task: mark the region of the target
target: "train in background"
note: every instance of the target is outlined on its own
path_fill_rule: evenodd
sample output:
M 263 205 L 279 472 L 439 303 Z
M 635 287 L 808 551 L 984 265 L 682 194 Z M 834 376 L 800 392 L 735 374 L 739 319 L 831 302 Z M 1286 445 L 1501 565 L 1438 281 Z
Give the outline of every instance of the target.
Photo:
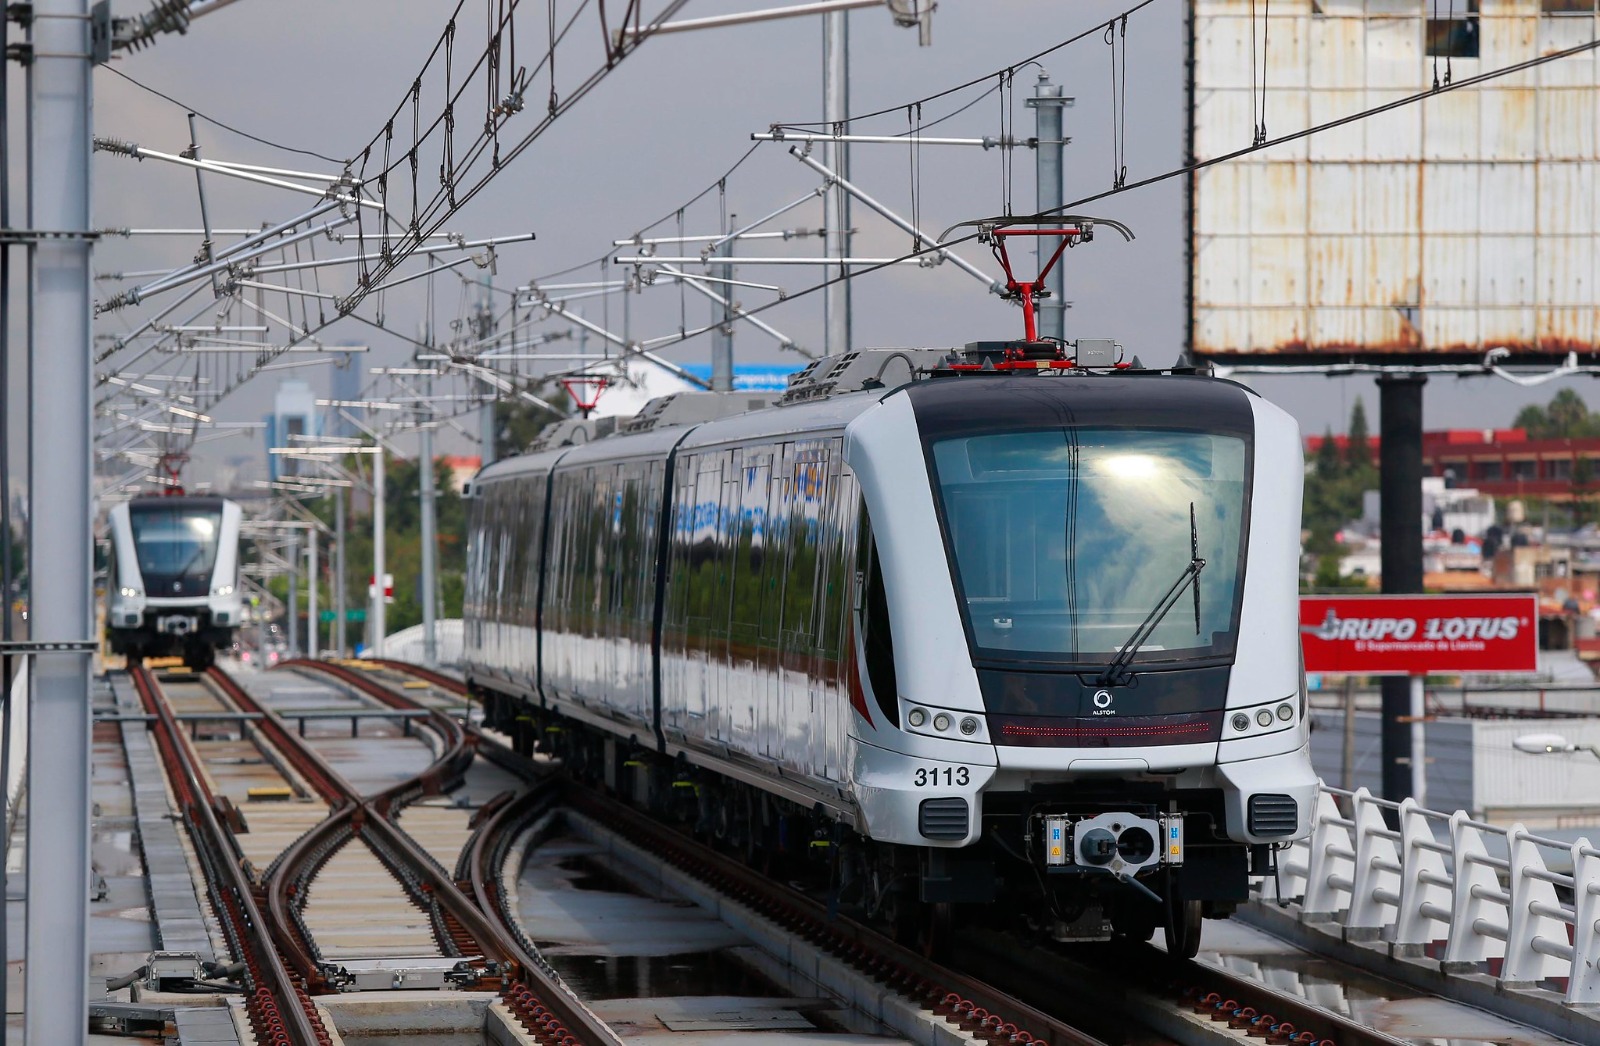
M 840 902 L 911 931 L 993 906 L 1055 940 L 1146 939 L 1162 929 L 1171 952 L 1194 955 L 1204 918 L 1228 916 L 1285 843 L 1310 832 L 1315 797 L 1296 616 L 1302 465 L 1296 421 L 1242 385 L 1194 373 L 1070 357 L 1061 344 L 979 343 L 962 350 L 867 350 L 814 361 L 772 407 L 743 393 L 688 393 L 657 401 L 609 435 L 568 424 L 570 442 L 488 465 L 471 483 L 464 668 L 490 723 L 623 795 L 687 817 L 704 834 L 757 860 L 817 861 Z
M 230 647 L 244 613 L 239 577 L 240 505 L 219 497 L 156 496 L 139 497 L 110 509 L 105 629 L 111 650 L 134 661 L 150 657 L 181 656 L 189 667 L 202 670 L 214 662 L 216 650 Z

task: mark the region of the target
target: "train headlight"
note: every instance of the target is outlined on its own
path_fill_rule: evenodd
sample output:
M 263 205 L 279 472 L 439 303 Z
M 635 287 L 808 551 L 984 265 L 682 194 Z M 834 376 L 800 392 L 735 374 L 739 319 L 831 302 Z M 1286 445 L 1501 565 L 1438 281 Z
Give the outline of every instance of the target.
M 927 712 L 920 708 L 912 708 L 907 715 L 907 721 L 910 726 L 920 728 L 927 722 L 928 716 Z
M 1279 720 L 1287 722 L 1293 718 L 1294 710 L 1290 703 L 1283 703 L 1278 706 L 1276 713 Z
M 942 732 L 948 731 L 952 724 L 952 718 L 949 714 L 941 712 L 936 715 L 933 720 L 933 725 L 935 730 Z
M 1240 712 L 1235 714 L 1231 718 L 1231 725 L 1237 731 L 1246 731 L 1249 727 L 1250 721 L 1248 716 L 1244 713 Z
M 225 597 L 231 595 L 234 591 L 234 585 L 224 585 L 212 590 L 212 595 Z
M 1260 727 L 1267 727 L 1271 725 L 1273 721 L 1273 715 L 1270 710 L 1263 708 L 1256 713 L 1256 721 Z
M 120 595 L 126 598 L 137 598 L 143 596 L 142 590 L 130 587 L 121 587 L 119 590 Z
M 963 735 L 971 736 L 977 732 L 979 724 L 975 718 L 969 716 L 962 719 L 959 725 L 960 730 Z

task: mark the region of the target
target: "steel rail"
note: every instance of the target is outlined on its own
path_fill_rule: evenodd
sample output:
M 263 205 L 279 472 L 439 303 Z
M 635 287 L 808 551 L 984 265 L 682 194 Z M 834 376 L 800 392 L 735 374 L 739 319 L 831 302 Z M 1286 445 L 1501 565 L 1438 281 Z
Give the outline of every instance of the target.
M 583 787 L 566 789 L 565 801 L 571 806 L 635 841 L 648 840 L 648 848 L 661 858 L 713 884 L 718 889 L 750 903 L 841 958 L 888 982 L 890 989 L 926 1005 L 951 1023 L 984 1037 L 1001 1036 L 997 1041 L 1035 1042 L 1063 1046 L 1103 1046 L 1100 1040 L 982 981 L 943 967 L 872 929 L 830 915 L 825 906 L 789 888 L 775 884 L 747 866 L 685 838 L 632 808 L 606 799 Z M 466 684 L 433 670 L 390 659 L 374 659 L 382 668 L 414 676 L 450 693 L 467 696 Z M 492 824 L 525 822 L 517 801 L 495 812 Z M 477 837 L 473 842 L 473 861 L 478 861 L 489 840 Z M 479 743 L 484 750 L 504 748 L 484 737 Z M 480 868 L 473 868 L 475 888 Z
M 831 916 L 824 905 L 771 881 L 742 864 L 694 843 L 642 814 L 581 787 L 564 788 L 563 802 L 635 841 L 648 840 L 648 848 L 663 859 L 713 884 L 717 889 L 753 905 L 840 958 L 887 982 L 891 990 L 925 1005 L 960 1029 L 997 1041 L 1049 1043 L 1053 1046 L 1104 1046 L 1101 1040 L 973 978 L 942 967 L 874 930 Z M 550 802 L 545 794 L 531 793 L 498 809 L 469 844 L 468 867 L 480 905 L 499 905 L 498 885 L 490 881 L 494 864 L 491 850 L 519 826 L 527 824 L 540 801 Z M 467 695 L 465 684 L 435 671 L 391 659 L 366 659 L 387 670 L 412 675 L 452 694 Z M 491 758 L 509 751 L 480 734 L 479 747 Z M 341 670 L 361 679 L 365 691 L 375 694 L 386 686 L 346 669 Z M 416 704 L 388 689 L 387 701 Z
M 253 893 L 253 887 L 230 836 L 214 815 L 215 799 L 198 769 L 198 758 L 181 731 L 150 670 L 136 666 L 128 671 L 145 710 L 155 716 L 156 739 L 181 815 L 202 860 L 217 915 L 236 954 L 233 959 L 245 962 L 249 993 L 247 1007 L 258 1041 L 268 1046 L 331 1046 L 332 1039 L 304 990 L 296 985 L 276 952 Z
M 322 962 L 300 916 L 303 894 L 323 865 L 350 839 L 383 821 L 382 817 L 368 817 L 367 803 L 380 803 L 383 813 L 392 807 L 401 795 L 420 796 L 443 785 L 450 766 L 463 770 L 471 758 L 460 727 L 447 719 L 435 725 L 443 742 L 438 759 L 422 774 L 396 785 L 374 797 L 364 798 L 306 742 L 226 674 L 213 666 L 205 678 L 240 709 L 259 716 L 258 727 L 331 806 L 329 816 L 306 832 L 275 860 L 266 875 L 266 897 L 277 947 L 310 988 L 319 992 L 335 991 L 334 966 Z M 425 875 L 432 871 L 432 862 L 414 852 L 407 854 L 408 870 Z M 393 838 L 384 839 L 393 848 Z
M 1271 1041 L 1303 1046 L 1336 1042 L 1339 1046 L 1404 1046 L 1405 1040 L 1364 1025 L 1350 1017 L 1216 966 L 1196 960 L 1185 960 L 1175 966 L 1186 984 L 1181 997 L 1196 1013 L 1208 1015 L 1210 1019 Z
M 1162 972 L 1183 1006 L 1231 1028 L 1245 1028 L 1247 1034 L 1292 1044 L 1337 1043 L 1341 1046 L 1397 1046 L 1397 1040 L 1333 1011 L 1197 960 L 1173 960 L 1152 950 L 1138 948 L 1124 969 L 1150 983 L 1150 968 Z M 626 821 L 626 835 L 636 840 L 649 833 L 655 849 L 671 860 L 670 848 L 698 846 L 671 832 L 664 841 L 653 837 L 665 829 L 628 808 L 620 808 L 617 819 Z M 393 659 L 367 659 L 391 672 L 404 673 L 446 692 L 467 698 L 470 692 L 465 683 L 440 672 Z M 737 883 L 740 891 L 766 889 L 755 874 L 735 864 L 725 877 Z M 580 796 L 575 804 L 601 815 L 611 807 L 593 795 Z M 982 984 L 960 984 L 969 999 L 981 1001 Z M 503 746 L 483 737 L 478 743 L 486 756 Z M 511 820 L 518 812 L 508 806 L 496 812 L 495 820 Z M 708 854 L 700 859 L 720 864 L 720 857 Z M 909 962 L 920 968 L 924 961 L 909 955 Z M 474 860 L 479 840 L 474 840 Z
M 620 1046 L 621 1040 L 604 1022 L 586 1008 L 545 961 L 496 917 L 496 908 L 480 908 L 419 844 L 390 819 L 407 800 L 438 789 L 465 772 L 475 755 L 479 735 L 442 711 L 427 709 L 432 714 L 424 721 L 439 733 L 444 747 L 433 765 L 422 774 L 374 796 L 356 798 L 350 821 L 355 832 L 368 836 L 381 859 L 394 854 L 437 904 L 445 931 L 464 930 L 484 957 L 502 973 L 501 995 L 536 1041 L 555 1044 L 599 1043 Z M 324 674 L 393 708 L 410 710 L 425 707 L 353 671 L 335 663 L 298 659 L 280 663 L 277 668 Z M 303 739 L 284 731 L 296 748 L 305 747 Z

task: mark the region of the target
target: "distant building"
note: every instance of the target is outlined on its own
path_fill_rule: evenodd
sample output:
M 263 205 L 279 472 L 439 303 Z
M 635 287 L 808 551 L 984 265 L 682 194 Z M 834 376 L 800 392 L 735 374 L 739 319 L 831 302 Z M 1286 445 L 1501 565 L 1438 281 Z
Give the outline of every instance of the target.
M 1490 498 L 1535 497 L 1558 501 L 1600 498 L 1600 437 L 1568 439 L 1531 439 L 1524 429 L 1454 429 L 1423 433 L 1423 475 L 1440 478 L 1446 488 L 1470 487 Z M 1306 452 L 1314 456 L 1326 437 L 1314 436 L 1305 439 Z M 1348 446 L 1347 436 L 1333 437 L 1342 456 Z M 1381 446 L 1377 437 L 1368 440 L 1375 461 Z
M 270 453 L 272 448 L 293 446 L 303 442 L 293 437 L 321 435 L 321 428 L 315 393 L 305 381 L 291 380 L 280 381 L 274 400 L 274 411 L 266 417 L 265 433 L 269 475 L 272 480 L 300 474 L 302 462 L 298 459 Z
M 477 456 L 444 455 L 438 458 L 439 465 L 446 473 L 445 480 L 458 494 L 462 492 L 466 485 L 481 467 L 481 458 Z
M 1424 434 L 1424 473 L 1444 478 L 1450 485 L 1473 486 L 1490 496 L 1503 498 L 1536 497 L 1558 501 L 1600 497 L 1600 437 L 1573 439 L 1530 439 L 1523 429 L 1457 430 Z
M 364 374 L 363 367 L 364 356 L 347 353 L 340 363 L 331 366 L 329 380 L 330 399 L 347 402 L 360 400 Z M 351 421 L 337 410 L 331 411 L 330 434 L 343 437 L 352 437 L 360 434 Z M 345 407 L 344 412 L 361 417 L 360 408 Z

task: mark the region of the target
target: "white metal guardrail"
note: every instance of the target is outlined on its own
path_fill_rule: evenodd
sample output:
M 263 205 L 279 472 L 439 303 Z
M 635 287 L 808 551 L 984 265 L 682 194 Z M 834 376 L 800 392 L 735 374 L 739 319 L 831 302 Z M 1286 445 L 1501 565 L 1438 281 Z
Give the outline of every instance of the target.
M 384 637 L 378 656 L 420 664 L 425 663 L 423 626 L 418 624 Z M 462 659 L 464 644 L 464 624 L 462 619 L 437 619 L 436 624 L 436 661 L 438 665 L 451 666 L 459 665 Z
M 1541 837 L 1516 824 L 1508 828 L 1475 821 L 1464 812 L 1445 813 L 1422 808 L 1409 799 L 1398 804 L 1372 796 L 1365 788 L 1352 792 L 1322 786 L 1311 836 L 1280 853 L 1278 877 L 1266 881 L 1262 900 L 1299 901 L 1301 922 L 1336 922 L 1347 940 L 1388 941 L 1396 955 L 1435 957 L 1446 974 L 1489 974 L 1504 988 L 1525 988 L 1564 979 L 1564 1002 L 1570 1006 L 1600 1003 L 1600 851 L 1586 839 L 1570 842 Z

